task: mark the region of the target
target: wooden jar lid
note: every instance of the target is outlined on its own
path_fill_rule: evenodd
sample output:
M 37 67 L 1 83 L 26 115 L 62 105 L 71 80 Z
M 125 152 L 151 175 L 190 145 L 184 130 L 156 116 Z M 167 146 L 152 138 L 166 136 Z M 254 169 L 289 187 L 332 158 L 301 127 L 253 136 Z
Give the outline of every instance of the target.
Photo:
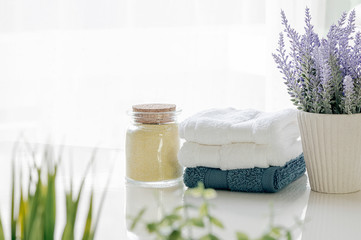
M 137 104 L 139 105 L 134 105 L 132 106 L 133 110 L 133 112 L 171 112 L 176 110 L 176 105 L 174 104 Z
M 174 116 L 176 109 L 176 105 L 174 104 L 140 104 L 136 105 L 132 106 L 133 111 L 133 115 L 136 122 L 150 124 L 156 124 L 173 122 L 174 120 Z

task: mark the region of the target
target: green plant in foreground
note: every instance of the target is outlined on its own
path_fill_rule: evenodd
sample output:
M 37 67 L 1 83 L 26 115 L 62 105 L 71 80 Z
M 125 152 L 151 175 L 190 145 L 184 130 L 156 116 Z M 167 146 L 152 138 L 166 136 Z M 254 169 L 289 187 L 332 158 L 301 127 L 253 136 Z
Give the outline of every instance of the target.
M 216 197 L 216 191 L 213 189 L 205 189 L 203 183 L 198 183 L 197 187 L 186 191 L 186 194 L 193 196 L 191 197 L 201 198 L 202 202 L 198 207 L 190 204 L 186 204 L 176 207 L 168 214 L 158 221 L 150 222 L 144 222 L 142 219 L 146 209 L 142 209 L 135 217 L 129 217 L 132 221 L 130 229 L 133 230 L 140 223 L 145 224 L 148 232 L 158 240 L 193 240 L 197 239 L 202 240 L 217 240 L 222 239 L 214 234 L 213 228 L 224 229 L 225 227 L 221 221 L 210 213 L 211 206 L 209 200 Z M 271 219 L 268 230 L 261 236 L 257 238 L 250 238 L 245 232 L 235 232 L 235 240 L 279 240 L 283 239 L 292 240 L 292 231 L 303 223 L 297 222 L 294 227 L 289 228 L 282 226 L 277 226 L 273 224 L 273 214 L 271 214 Z M 193 230 L 195 229 L 204 230 L 206 233 L 197 238 L 193 237 Z
M 56 220 L 56 210 L 57 206 L 56 197 L 56 184 L 58 167 L 62 159 L 62 154 L 63 150 L 61 149 L 58 158 L 55 157 L 54 148 L 47 146 L 42 153 L 41 166 L 37 166 L 35 159 L 36 153 L 27 143 L 26 145 L 27 149 L 31 156 L 32 162 L 27 169 L 29 178 L 27 182 L 27 186 L 23 187 L 23 174 L 22 170 L 18 171 L 15 166 L 16 154 L 19 146 L 17 144 L 14 148 L 12 168 L 11 207 L 11 226 L 10 239 L 15 240 L 19 239 L 24 240 L 51 240 L 55 238 L 54 234 L 55 226 L 59 224 Z M 96 151 L 94 151 L 91 159 L 84 173 L 78 192 L 74 192 L 72 184 L 69 191 L 65 193 L 66 203 L 66 223 L 61 235 L 61 239 L 66 240 L 74 240 L 74 227 L 79 214 L 78 209 L 80 198 L 84 195 L 83 191 L 86 178 L 94 160 Z M 92 189 L 88 202 L 87 216 L 82 235 L 82 240 L 90 240 L 94 239 L 106 191 L 102 193 L 99 207 L 96 216 L 93 215 L 94 208 L 93 201 L 94 193 Z M 5 236 L 1 218 L 0 221 L 0 240 L 4 240 Z

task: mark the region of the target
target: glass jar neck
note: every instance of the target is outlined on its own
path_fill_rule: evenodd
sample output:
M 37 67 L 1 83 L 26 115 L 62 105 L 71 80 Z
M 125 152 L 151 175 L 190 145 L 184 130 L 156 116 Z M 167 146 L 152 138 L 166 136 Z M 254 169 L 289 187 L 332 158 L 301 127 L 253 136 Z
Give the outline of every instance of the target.
M 177 117 L 180 112 L 180 110 L 176 111 L 168 112 L 130 112 L 131 119 L 132 123 L 137 124 L 168 124 L 177 122 Z

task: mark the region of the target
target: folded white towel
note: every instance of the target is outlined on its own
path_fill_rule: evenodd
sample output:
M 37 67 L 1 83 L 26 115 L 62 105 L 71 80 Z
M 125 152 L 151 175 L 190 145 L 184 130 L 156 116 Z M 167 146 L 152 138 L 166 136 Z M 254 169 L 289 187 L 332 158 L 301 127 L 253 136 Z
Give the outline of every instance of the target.
M 292 159 L 298 156 L 302 153 L 302 145 L 300 139 L 282 144 L 272 144 L 264 145 L 252 143 L 239 143 L 224 145 L 204 145 L 192 142 L 185 142 L 179 151 L 178 158 L 181 165 L 185 167 L 195 167 L 202 166 L 215 168 L 219 168 L 223 170 L 238 169 L 259 167 L 264 168 L 271 166 L 282 166 Z
M 190 117 L 181 123 L 179 129 L 180 137 L 192 142 L 211 145 L 221 145 L 235 143 L 243 143 L 245 142 L 261 144 L 267 144 L 275 142 L 295 141 L 300 135 L 297 120 L 297 110 L 291 109 L 287 109 L 275 112 L 268 113 L 250 109 L 244 110 L 238 110 L 231 108 L 225 109 L 212 109 L 201 112 Z

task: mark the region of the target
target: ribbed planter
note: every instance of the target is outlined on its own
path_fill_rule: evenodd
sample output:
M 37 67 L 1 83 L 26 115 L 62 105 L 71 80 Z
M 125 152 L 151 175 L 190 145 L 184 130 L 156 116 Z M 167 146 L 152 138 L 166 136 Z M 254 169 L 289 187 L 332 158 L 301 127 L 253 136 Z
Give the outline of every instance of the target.
M 344 115 L 342 114 L 318 114 L 299 111 L 298 114 L 298 120 L 302 141 L 305 161 L 312 191 L 328 193 L 346 193 L 355 192 L 361 190 L 361 114 Z

